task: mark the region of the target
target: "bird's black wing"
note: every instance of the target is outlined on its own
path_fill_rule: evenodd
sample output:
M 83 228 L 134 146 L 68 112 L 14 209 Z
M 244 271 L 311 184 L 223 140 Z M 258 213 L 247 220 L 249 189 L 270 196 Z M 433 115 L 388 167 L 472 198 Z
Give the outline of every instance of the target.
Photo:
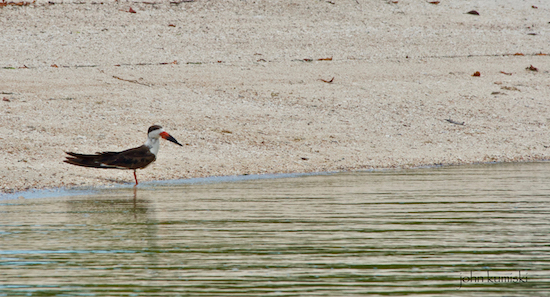
M 139 147 L 130 149 L 111 155 L 111 152 L 106 152 L 102 153 L 111 156 L 107 164 L 112 166 L 116 166 L 131 169 L 139 169 L 147 167 L 148 165 L 156 160 L 156 156 L 151 152 L 149 147 L 144 145 Z
M 134 148 L 119 152 L 102 152 L 91 155 L 92 154 L 81 154 L 70 152 L 65 152 L 72 157 L 67 157 L 64 162 L 78 166 L 98 168 L 115 169 L 135 169 L 144 168 L 151 163 L 156 160 L 155 155 L 151 153 L 149 148 L 143 145 L 139 147 Z

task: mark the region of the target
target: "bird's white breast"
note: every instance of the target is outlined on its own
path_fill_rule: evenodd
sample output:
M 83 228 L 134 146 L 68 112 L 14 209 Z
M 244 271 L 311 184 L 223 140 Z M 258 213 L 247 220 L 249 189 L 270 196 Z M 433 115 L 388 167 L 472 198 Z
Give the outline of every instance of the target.
M 159 149 L 159 139 L 149 138 L 145 144 L 150 150 L 153 155 L 157 156 Z

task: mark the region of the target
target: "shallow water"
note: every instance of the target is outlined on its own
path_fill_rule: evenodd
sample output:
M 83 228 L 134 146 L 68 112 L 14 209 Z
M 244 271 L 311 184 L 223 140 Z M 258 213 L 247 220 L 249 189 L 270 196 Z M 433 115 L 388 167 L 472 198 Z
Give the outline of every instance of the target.
M 82 196 L 0 200 L 0 296 L 270 296 L 363 296 L 367 295 L 462 296 L 550 296 L 550 163 L 480 165 L 408 170 L 396 170 L 196 184 L 147 185 L 134 192 L 132 188 L 105 189 L 92 196 Z

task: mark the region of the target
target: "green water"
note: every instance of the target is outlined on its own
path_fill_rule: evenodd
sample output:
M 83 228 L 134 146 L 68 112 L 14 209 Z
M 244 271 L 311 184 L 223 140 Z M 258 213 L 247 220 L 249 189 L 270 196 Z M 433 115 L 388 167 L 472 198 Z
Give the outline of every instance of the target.
M 0 200 L 0 296 L 367 296 L 550 296 L 550 163 L 521 163 L 334 174 L 286 178 L 162 186 L 149 184 L 134 191 L 130 188 L 106 189 L 93 196 L 83 196 Z

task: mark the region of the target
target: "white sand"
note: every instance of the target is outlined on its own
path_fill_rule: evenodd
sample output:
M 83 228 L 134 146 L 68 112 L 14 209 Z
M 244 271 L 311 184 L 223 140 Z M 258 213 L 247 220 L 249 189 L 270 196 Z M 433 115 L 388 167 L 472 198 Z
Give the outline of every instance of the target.
M 0 191 L 7 192 L 34 188 L 134 183 L 131 171 L 80 168 L 63 163 L 64 151 L 84 153 L 125 149 L 143 144 L 148 126 L 159 123 L 185 146 L 183 148 L 163 141 L 156 163 L 137 173 L 141 181 L 223 175 L 288 172 L 304 172 L 421 166 L 435 164 L 462 164 L 479 162 L 540 160 L 549 158 L 550 57 L 539 53 L 550 54 L 550 3 L 546 1 L 445 1 L 436 6 L 423 1 L 339 0 L 327 1 L 199 1 L 179 4 L 114 1 L 48 4 L 42 0 L 22 8 L 11 5 L 0 8 L 0 93 L 0 116 Z M 464 13 L 477 9 L 479 16 Z M 452 120 L 465 125 L 450 124 L 446 119 Z M 526 70 L 532 64 L 538 71 Z M 479 70 L 481 77 L 470 76 Z M 126 12 L 131 6 L 137 13 Z

